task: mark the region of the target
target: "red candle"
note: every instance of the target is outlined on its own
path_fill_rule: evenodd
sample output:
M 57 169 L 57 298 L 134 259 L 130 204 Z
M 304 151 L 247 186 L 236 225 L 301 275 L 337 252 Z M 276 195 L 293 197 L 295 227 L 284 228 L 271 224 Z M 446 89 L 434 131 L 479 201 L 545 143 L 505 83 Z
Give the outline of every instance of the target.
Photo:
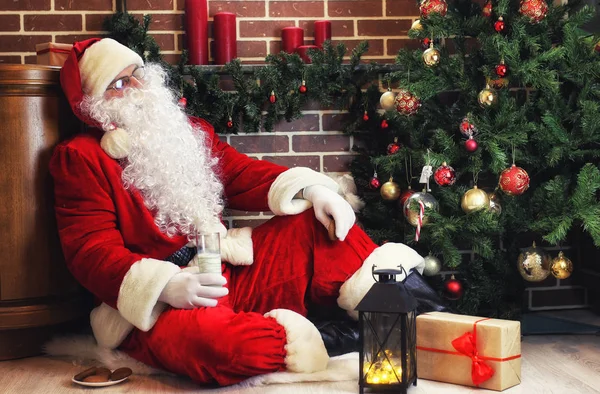
M 185 0 L 185 22 L 188 56 L 188 63 L 194 65 L 208 65 L 208 35 L 207 31 L 208 23 L 208 13 L 207 0 Z
M 317 49 L 319 48 L 315 45 L 303 45 L 296 48 L 296 51 L 300 56 L 305 63 L 308 64 L 312 63 L 312 61 L 308 55 L 308 50 L 311 49 Z
M 214 15 L 214 22 L 213 26 L 214 32 L 214 56 L 215 64 L 225 64 L 237 57 L 236 24 L 236 14 L 229 12 L 219 12 Z
M 331 40 L 331 22 L 327 20 L 320 20 L 314 22 L 314 42 L 317 47 L 322 48 L 323 42 L 327 40 Z
M 304 41 L 304 32 L 302 28 L 298 27 L 286 27 L 282 29 L 282 50 L 287 53 L 294 53 L 296 48 L 303 45 Z

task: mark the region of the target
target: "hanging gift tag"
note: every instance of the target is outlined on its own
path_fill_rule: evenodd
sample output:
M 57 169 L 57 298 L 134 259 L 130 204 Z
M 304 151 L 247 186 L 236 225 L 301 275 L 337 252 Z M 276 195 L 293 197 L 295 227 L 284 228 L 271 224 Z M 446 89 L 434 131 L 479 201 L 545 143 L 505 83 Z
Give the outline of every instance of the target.
M 432 167 L 432 166 L 427 165 L 423 167 L 421 174 L 419 183 L 421 183 L 425 184 L 429 182 L 429 177 L 433 174 Z

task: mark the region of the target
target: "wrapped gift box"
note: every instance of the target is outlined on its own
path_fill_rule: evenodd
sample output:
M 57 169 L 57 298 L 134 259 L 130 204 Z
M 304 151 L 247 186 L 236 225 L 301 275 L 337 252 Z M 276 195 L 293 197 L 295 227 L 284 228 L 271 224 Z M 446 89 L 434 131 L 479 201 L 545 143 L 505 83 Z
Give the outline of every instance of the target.
M 36 44 L 37 64 L 44 65 L 57 66 L 62 67 L 68 56 L 71 50 L 72 46 L 71 44 L 54 43 L 50 42 L 48 43 Z
M 419 378 L 427 379 L 468 386 L 476 386 L 487 389 L 501 391 L 521 383 L 521 341 L 520 322 L 454 314 L 441 312 L 432 312 L 417 316 L 417 370 Z

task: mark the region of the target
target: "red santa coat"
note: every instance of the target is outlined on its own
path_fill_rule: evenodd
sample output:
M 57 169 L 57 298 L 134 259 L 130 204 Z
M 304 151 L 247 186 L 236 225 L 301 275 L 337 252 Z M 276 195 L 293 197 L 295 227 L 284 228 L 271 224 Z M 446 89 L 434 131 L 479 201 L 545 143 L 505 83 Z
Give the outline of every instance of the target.
M 116 348 L 134 326 L 143 331 L 151 330 L 166 305 L 157 301 L 161 291 L 172 276 L 182 269 L 163 260 L 189 242 L 185 236 L 168 237 L 155 226 L 153 215 L 146 207 L 139 192 L 123 188 L 121 177 L 122 169 L 120 162 L 109 157 L 100 145 L 102 130 L 91 129 L 56 147 L 49 167 L 55 183 L 55 204 L 58 229 L 67 265 L 76 279 L 104 303 L 91 314 L 95 337 L 102 346 Z M 337 192 L 338 184 L 330 178 L 307 168 L 287 168 L 267 162 L 252 159 L 219 140 L 210 124 L 202 119 L 191 119 L 194 123 L 206 132 L 213 156 L 219 157 L 220 178 L 224 186 L 224 196 L 229 208 L 248 211 L 271 211 L 277 215 L 297 214 L 309 208 L 310 202 L 292 198 L 307 185 L 322 184 Z M 222 246 L 226 253 L 225 259 L 234 264 L 248 264 L 252 262 L 251 230 L 247 229 L 227 236 Z

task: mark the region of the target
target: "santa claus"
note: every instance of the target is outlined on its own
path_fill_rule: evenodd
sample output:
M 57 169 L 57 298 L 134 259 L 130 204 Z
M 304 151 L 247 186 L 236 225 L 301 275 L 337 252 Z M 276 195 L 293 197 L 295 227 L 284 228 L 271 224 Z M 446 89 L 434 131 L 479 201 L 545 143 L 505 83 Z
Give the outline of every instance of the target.
M 66 262 L 74 277 L 99 300 L 98 306 L 91 312 L 91 326 L 99 346 L 122 350 L 143 363 L 190 377 L 198 382 L 231 385 L 252 376 L 283 370 L 307 373 L 327 368 L 328 355 L 317 328 L 306 318 L 308 305 L 338 306 L 355 316 L 353 310 L 373 283 L 372 266 L 422 269 L 423 258 L 408 246 L 390 242 L 378 248 L 355 223 L 355 214 L 332 178 L 304 167 L 288 168 L 247 157 L 219 139 L 208 122 L 187 116 L 165 84 L 165 71 L 159 65 L 145 64 L 139 55 L 112 39 L 92 39 L 76 43 L 61 71 L 61 84 L 75 114 L 89 127 L 56 147 L 49 167 L 55 183 L 56 216 Z M 221 233 L 222 274 L 200 273 L 198 267 L 188 266 L 195 252 L 195 234 L 203 232 Z M 276 216 L 256 228 L 226 229 L 219 219 L 224 207 L 246 211 L 271 211 Z M 327 228 L 334 223 L 336 240 L 329 239 Z

